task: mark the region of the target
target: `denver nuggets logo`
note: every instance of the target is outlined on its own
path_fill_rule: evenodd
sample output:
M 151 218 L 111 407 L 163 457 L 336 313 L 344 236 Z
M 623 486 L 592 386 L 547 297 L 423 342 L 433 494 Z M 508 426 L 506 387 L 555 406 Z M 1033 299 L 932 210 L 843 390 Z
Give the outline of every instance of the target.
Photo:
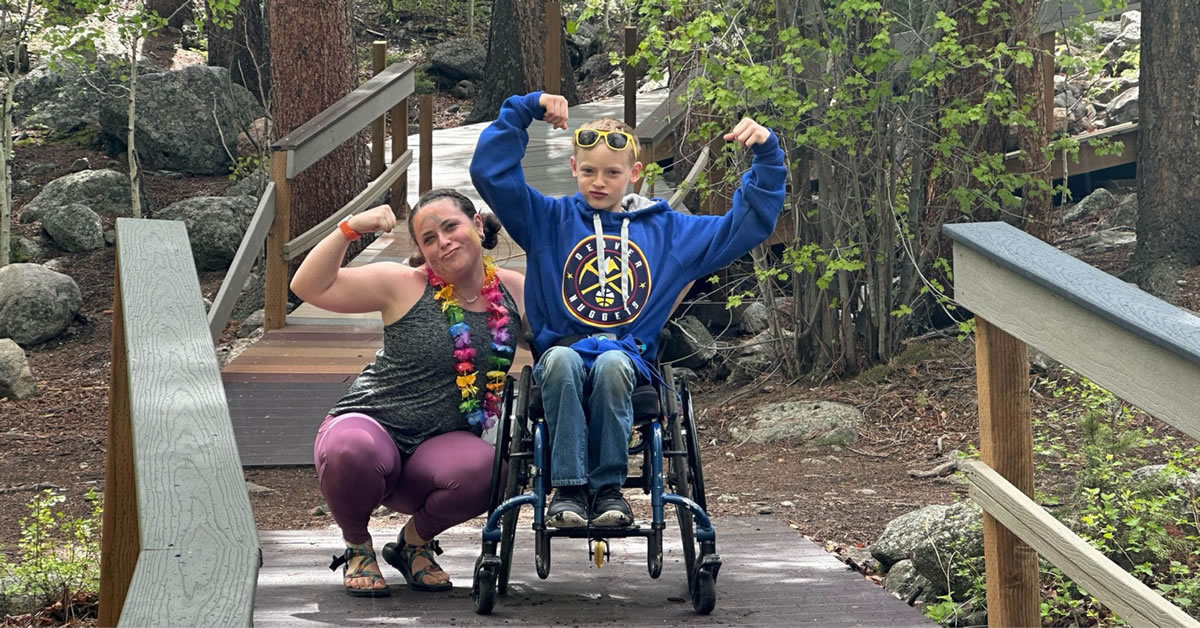
M 564 304 L 577 319 L 589 325 L 599 327 L 615 327 L 630 323 L 638 316 L 650 293 L 651 279 L 646 258 L 638 247 L 630 240 L 627 264 L 622 265 L 620 237 L 605 235 L 604 267 L 600 268 L 595 236 L 588 236 L 579 242 L 570 253 L 564 266 L 562 296 Z

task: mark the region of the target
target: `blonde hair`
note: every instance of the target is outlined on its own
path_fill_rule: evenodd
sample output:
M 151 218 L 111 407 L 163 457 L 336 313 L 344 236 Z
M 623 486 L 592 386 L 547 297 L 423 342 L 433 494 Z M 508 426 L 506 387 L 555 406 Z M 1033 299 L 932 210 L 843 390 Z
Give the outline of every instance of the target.
M 630 150 L 630 164 L 636 163 L 642 147 L 639 144 L 634 129 L 624 122 L 614 118 L 601 118 L 592 120 L 581 125 L 579 129 L 592 129 L 600 131 L 619 131 L 627 133 L 633 140 L 634 145 L 637 150 Z M 574 145 L 573 149 L 576 156 L 581 149 L 578 145 Z

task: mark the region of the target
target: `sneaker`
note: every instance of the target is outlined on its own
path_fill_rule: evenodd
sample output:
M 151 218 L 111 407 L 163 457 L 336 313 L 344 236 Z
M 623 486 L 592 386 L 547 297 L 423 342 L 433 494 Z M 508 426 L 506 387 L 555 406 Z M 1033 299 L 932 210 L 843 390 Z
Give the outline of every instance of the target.
M 558 528 L 568 528 L 581 527 L 587 524 L 588 511 L 586 489 L 581 486 L 565 486 L 556 488 L 554 496 L 547 509 L 547 525 Z
M 628 503 L 623 497 L 618 486 L 612 485 L 600 489 L 594 500 L 592 524 L 599 527 L 617 527 L 633 525 L 633 518 L 631 509 Z

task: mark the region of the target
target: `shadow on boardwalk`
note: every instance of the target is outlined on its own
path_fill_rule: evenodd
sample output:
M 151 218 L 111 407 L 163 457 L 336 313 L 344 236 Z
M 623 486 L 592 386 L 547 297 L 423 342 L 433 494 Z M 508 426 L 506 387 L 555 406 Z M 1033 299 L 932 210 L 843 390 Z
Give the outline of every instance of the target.
M 264 564 L 259 577 L 254 620 L 255 626 L 378 625 L 568 625 L 572 626 L 617 625 L 933 626 L 917 611 L 866 580 L 777 519 L 758 517 L 717 520 L 718 549 L 724 562 L 717 584 L 718 604 L 711 616 L 695 616 L 687 593 L 677 529 L 668 521 L 662 577 L 654 581 L 647 576 L 644 539 L 614 540 L 611 561 L 602 568 L 591 566 L 584 540 L 555 540 L 550 579 L 539 580 L 533 566 L 532 531 L 519 529 L 508 596 L 499 598 L 492 616 L 475 615 L 470 595 L 470 571 L 480 548 L 479 528 L 459 526 L 441 536 L 446 553 L 438 560 L 456 581 L 453 591 L 441 594 L 410 591 L 396 571 L 385 565 L 384 572 L 394 590 L 391 598 L 355 599 L 342 593 L 340 576 L 325 569 L 332 555 L 345 548 L 336 532 L 288 531 L 261 531 Z M 398 529 L 375 533 L 375 546 L 380 549 Z

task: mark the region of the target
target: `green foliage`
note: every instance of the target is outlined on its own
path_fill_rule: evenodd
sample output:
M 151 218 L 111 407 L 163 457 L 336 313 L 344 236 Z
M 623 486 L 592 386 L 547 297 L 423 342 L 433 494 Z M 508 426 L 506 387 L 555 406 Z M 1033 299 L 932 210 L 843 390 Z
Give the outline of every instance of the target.
M 82 596 L 98 593 L 100 555 L 101 499 L 93 490 L 85 497 L 93 505 L 90 515 L 72 518 L 59 507 L 67 500 L 63 495 L 47 490 L 36 495 L 29 503 L 29 515 L 20 520 L 21 531 L 16 562 L 10 562 L 0 553 L 0 607 L 7 607 L 7 613 L 35 612 L 60 601 L 65 609 L 70 609 L 73 601 Z
M 262 165 L 262 160 L 259 155 L 238 156 L 235 162 L 231 165 L 229 179 L 235 181 L 249 177 L 259 170 Z

